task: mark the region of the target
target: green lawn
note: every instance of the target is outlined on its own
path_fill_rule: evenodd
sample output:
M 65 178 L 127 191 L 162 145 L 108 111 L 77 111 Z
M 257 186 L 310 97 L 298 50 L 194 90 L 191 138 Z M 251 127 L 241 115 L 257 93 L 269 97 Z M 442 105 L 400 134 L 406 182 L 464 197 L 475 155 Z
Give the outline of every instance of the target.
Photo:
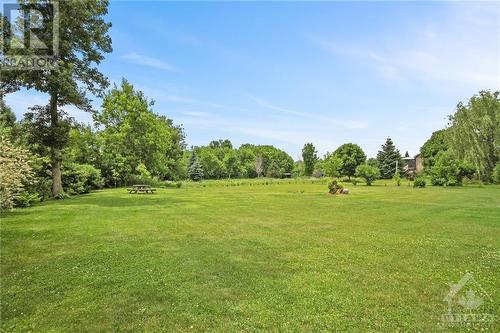
M 418 190 L 407 186 L 350 186 L 351 194 L 343 196 L 328 196 L 325 184 L 299 184 L 187 187 L 176 189 L 160 189 L 155 195 L 130 195 L 123 189 L 106 190 L 61 201 L 55 201 L 1 215 L 1 332 L 22 331 L 53 332 L 108 331 L 191 331 L 330 331 L 431 332 L 445 330 L 462 331 L 467 328 L 442 326 L 440 316 L 448 310 L 444 299 L 450 284 L 457 282 L 469 271 L 492 299 L 481 296 L 484 301 L 479 312 L 497 315 L 497 322 L 478 325 L 489 331 L 500 331 L 500 187 L 427 188 Z

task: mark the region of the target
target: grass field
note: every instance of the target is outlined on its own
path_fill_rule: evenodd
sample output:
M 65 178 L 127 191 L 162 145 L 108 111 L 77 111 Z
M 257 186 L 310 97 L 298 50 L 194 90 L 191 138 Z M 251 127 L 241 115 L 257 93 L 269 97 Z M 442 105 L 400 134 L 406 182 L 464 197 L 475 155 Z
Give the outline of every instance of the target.
M 418 190 L 407 186 L 350 186 L 351 194 L 343 196 L 328 196 L 325 184 L 291 183 L 262 185 L 189 187 L 161 189 L 155 195 L 130 195 L 123 189 L 106 190 L 61 201 L 49 202 L 1 215 L 1 331 L 73 332 L 174 331 L 350 331 L 408 332 L 463 331 L 468 327 L 443 326 L 440 317 L 448 310 L 444 299 L 450 284 L 458 282 L 467 271 L 491 298 L 480 295 L 483 302 L 477 311 L 498 316 L 495 322 L 477 324 L 469 328 L 499 332 L 500 291 L 500 187 L 427 188 Z

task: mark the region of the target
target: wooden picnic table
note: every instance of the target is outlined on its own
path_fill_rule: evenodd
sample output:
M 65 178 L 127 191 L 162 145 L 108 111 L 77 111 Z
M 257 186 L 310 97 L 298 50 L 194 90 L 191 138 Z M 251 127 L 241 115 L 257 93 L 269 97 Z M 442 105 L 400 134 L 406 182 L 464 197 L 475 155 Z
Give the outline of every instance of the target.
M 132 185 L 132 188 L 127 189 L 129 192 L 129 194 L 134 193 L 155 193 L 153 192 L 157 190 L 154 188 L 152 188 L 148 185 L 136 184 L 138 185 Z

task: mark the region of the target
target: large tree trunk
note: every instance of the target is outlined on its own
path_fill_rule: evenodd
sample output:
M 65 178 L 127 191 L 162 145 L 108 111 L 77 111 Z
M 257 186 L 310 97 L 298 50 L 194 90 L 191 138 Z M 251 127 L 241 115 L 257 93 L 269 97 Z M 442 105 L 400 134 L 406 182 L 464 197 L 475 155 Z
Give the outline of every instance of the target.
M 56 142 L 53 142 L 50 148 L 51 155 L 52 173 L 52 195 L 55 196 L 64 192 L 63 191 L 61 176 L 61 152 Z M 50 107 L 51 123 L 50 125 L 52 130 L 55 131 L 58 125 L 59 117 L 57 109 L 57 93 L 51 93 L 50 98 Z

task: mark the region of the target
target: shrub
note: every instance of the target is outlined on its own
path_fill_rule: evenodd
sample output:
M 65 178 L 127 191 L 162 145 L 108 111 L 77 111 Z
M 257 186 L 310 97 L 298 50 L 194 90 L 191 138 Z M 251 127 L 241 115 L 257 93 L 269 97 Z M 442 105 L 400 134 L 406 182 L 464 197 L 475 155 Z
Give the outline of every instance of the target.
M 31 193 L 27 191 L 22 191 L 14 200 L 14 205 L 17 207 L 31 207 L 34 202 L 36 202 L 40 201 L 41 197 L 36 193 Z
M 332 179 L 328 184 L 329 193 L 332 194 L 337 194 L 342 192 L 343 188 L 343 187 L 336 179 Z
M 69 195 L 87 193 L 94 189 L 100 189 L 103 185 L 103 179 L 100 170 L 88 164 L 82 164 L 70 163 L 65 165 L 62 172 L 62 180 L 63 186 Z
M 436 186 L 458 186 L 462 185 L 462 181 L 464 177 L 471 177 L 475 172 L 475 168 L 468 163 L 458 161 L 455 157 L 451 151 L 446 151 L 438 154 L 435 164 L 430 171 L 431 179 L 431 183 Z
M 12 209 L 15 201 L 21 194 L 25 185 L 30 182 L 33 176 L 32 168 L 30 165 L 30 157 L 27 151 L 15 146 L 6 138 L 0 136 L 0 209 Z
M 380 172 L 378 168 L 374 166 L 366 164 L 361 164 L 363 165 L 359 165 L 356 169 L 356 176 L 363 178 L 368 186 L 370 186 L 374 180 L 376 180 L 379 176 L 380 178 Z
M 414 187 L 423 188 L 426 186 L 426 182 L 424 178 L 415 178 L 414 183 L 413 181 L 413 185 Z
M 396 171 L 393 177 L 393 179 L 398 187 L 399 186 L 401 185 L 401 177 L 399 171 Z

